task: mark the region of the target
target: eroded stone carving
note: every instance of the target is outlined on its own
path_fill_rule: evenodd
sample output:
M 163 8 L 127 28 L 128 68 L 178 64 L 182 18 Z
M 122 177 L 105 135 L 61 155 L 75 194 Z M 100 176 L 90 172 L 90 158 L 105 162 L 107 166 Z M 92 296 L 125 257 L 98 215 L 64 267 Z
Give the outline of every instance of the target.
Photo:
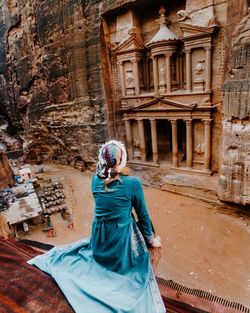
M 195 80 L 202 80 L 203 78 L 203 74 L 205 70 L 205 68 L 204 64 L 205 60 L 203 59 L 201 60 L 199 60 L 196 65 L 195 68 Z

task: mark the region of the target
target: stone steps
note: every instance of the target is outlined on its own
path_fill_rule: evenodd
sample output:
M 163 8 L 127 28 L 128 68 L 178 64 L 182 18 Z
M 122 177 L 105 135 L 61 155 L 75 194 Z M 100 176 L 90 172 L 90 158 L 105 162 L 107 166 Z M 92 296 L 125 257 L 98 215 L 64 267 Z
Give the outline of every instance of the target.
M 204 189 L 193 187 L 183 186 L 179 186 L 166 183 L 160 188 L 163 190 L 174 193 L 200 200 L 204 201 L 209 203 L 220 204 L 220 202 L 218 198 L 217 193 L 212 190 Z

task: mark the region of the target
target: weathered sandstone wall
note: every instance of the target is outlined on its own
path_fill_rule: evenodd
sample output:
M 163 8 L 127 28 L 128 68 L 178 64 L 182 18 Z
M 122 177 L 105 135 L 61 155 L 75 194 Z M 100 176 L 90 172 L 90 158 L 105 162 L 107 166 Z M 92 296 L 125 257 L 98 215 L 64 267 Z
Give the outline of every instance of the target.
M 91 5 L 78 0 L 52 1 L 44 1 L 32 0 L 28 1 L 16 0 L 0 0 L 0 98 L 4 107 L 0 112 L 11 123 L 16 125 L 20 130 L 29 159 L 38 160 L 61 156 L 72 159 L 80 156 L 85 162 L 91 162 L 97 145 L 105 140 L 106 136 L 103 87 L 100 70 L 99 36 L 100 30 L 100 16 L 99 1 L 91 1 Z
M 221 161 L 221 168 L 219 182 L 219 196 L 221 200 L 233 202 L 241 204 L 250 204 L 250 20 L 249 9 L 247 13 L 247 1 L 242 1 L 238 4 L 241 9 L 241 14 L 244 16 L 238 24 L 239 16 L 239 10 L 236 16 L 235 25 L 237 25 L 232 33 L 232 24 L 230 26 L 231 32 L 228 33 L 228 39 L 231 43 L 231 47 L 228 56 L 228 64 L 226 78 L 223 87 L 224 96 L 223 99 L 223 118 L 222 125 L 223 129 L 222 138 Z M 228 11 L 228 15 L 229 24 L 233 22 L 230 18 L 233 8 L 229 6 Z M 231 1 L 233 7 L 235 2 Z
M 0 189 L 7 187 L 8 185 L 13 183 L 12 174 L 13 174 L 7 158 L 5 154 L 1 152 L 0 153 Z

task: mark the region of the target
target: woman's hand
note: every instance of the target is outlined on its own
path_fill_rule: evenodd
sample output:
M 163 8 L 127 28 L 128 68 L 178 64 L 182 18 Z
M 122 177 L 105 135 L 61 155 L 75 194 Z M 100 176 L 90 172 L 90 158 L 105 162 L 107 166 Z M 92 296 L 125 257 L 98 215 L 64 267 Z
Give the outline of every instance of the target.
M 154 248 L 161 248 L 161 240 L 160 235 L 159 237 L 158 235 L 154 237 L 152 241 L 151 243 L 150 241 L 150 246 Z

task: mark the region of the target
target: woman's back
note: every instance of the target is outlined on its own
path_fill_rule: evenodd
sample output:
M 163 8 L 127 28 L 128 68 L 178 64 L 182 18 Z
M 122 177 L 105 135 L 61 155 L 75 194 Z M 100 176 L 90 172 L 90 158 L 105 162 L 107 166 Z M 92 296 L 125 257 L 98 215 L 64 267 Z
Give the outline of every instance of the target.
M 95 206 L 94 210 L 95 212 L 95 216 L 109 216 L 114 218 L 119 217 L 123 217 L 131 215 L 131 210 L 133 203 L 134 195 L 136 191 L 136 186 L 141 183 L 139 181 L 136 177 L 128 176 L 121 176 L 115 181 L 111 183 L 106 187 L 104 184 L 105 180 L 100 178 L 96 175 L 94 175 L 92 181 L 92 191 L 94 198 L 95 202 Z
M 125 272 L 132 267 L 135 260 L 133 260 L 133 254 L 131 249 L 132 245 L 132 239 L 130 235 L 133 228 L 134 221 L 132 217 L 131 211 L 135 197 L 136 187 L 140 182 L 136 177 L 122 176 L 117 180 L 105 187 L 104 180 L 95 175 L 92 182 L 92 190 L 95 201 L 95 216 L 92 227 L 92 232 L 91 247 L 95 260 L 103 265 L 110 270 L 121 273 Z

